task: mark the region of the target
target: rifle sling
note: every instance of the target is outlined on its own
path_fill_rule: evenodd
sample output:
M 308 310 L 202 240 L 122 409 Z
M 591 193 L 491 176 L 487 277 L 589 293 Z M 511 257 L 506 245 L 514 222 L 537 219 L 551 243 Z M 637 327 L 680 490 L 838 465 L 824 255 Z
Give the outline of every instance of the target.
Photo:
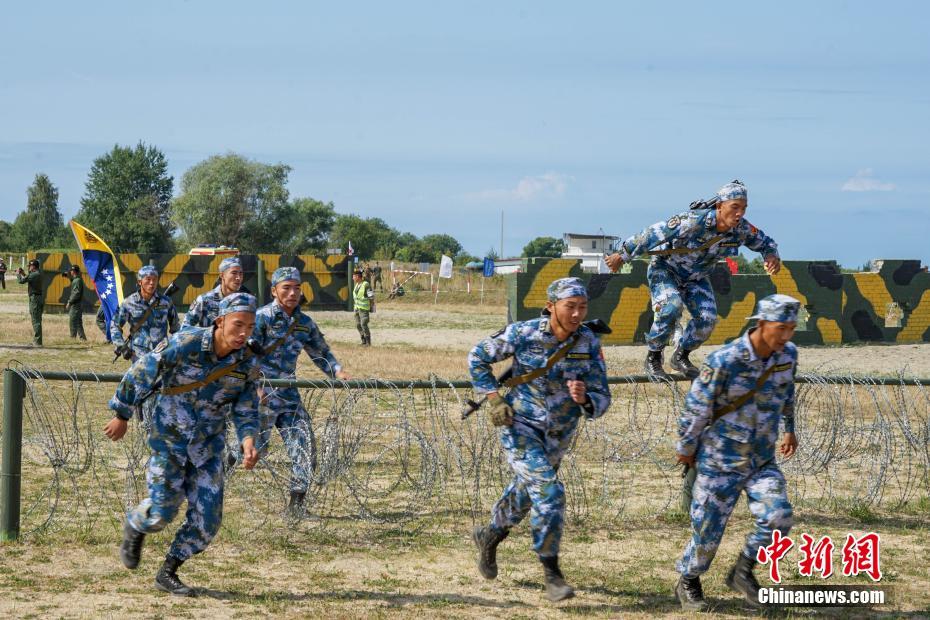
M 264 351 L 264 355 L 269 355 L 286 341 L 288 337 L 292 334 L 298 325 L 298 319 L 294 318 L 291 324 L 285 334 L 280 338 L 267 347 Z
M 712 238 L 697 248 L 689 248 L 685 247 L 660 250 L 648 251 L 647 254 L 653 256 L 663 256 L 695 253 L 705 251 L 726 237 L 726 233 Z
M 215 370 L 202 380 L 197 381 L 190 383 L 181 385 L 165 387 L 162 388 L 162 394 L 167 395 L 173 395 L 185 393 L 204 387 L 235 371 L 239 365 L 249 359 L 252 355 L 251 350 L 247 349 L 242 359 L 234 363 Z
M 139 331 L 153 311 L 158 304 L 157 291 L 156 291 L 151 302 L 147 306 L 145 311 L 138 321 L 131 325 L 127 341 L 131 341 L 132 337 Z
M 720 408 L 714 410 L 713 417 L 710 424 L 714 424 L 719 418 L 729 413 L 738 409 L 751 400 L 757 392 L 765 383 L 775 370 L 777 364 L 773 364 L 760 376 L 756 383 L 754 388 L 739 397 L 731 403 Z
M 578 341 L 580 334 L 576 332 L 561 346 L 548 358 L 544 366 L 533 370 L 525 374 L 510 378 L 502 384 L 506 387 L 511 388 L 515 386 L 529 382 L 545 374 L 560 360 L 565 357 Z

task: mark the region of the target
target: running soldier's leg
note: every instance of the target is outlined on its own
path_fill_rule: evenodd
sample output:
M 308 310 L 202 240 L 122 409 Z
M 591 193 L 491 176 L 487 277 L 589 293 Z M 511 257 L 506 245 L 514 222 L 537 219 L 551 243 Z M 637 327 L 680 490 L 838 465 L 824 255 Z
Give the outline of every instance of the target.
M 667 344 L 683 311 L 684 305 L 677 281 L 665 268 L 650 266 L 648 273 L 648 279 L 654 316 L 654 323 L 645 338 L 650 351 L 661 351 Z
M 204 550 L 210 543 L 218 531 L 222 520 L 224 485 L 222 450 L 219 450 L 198 467 L 189 461 L 185 469 L 184 484 L 188 504 L 184 522 L 179 528 L 167 555 L 183 561 Z
M 684 289 L 683 300 L 692 318 L 688 323 L 682 335 L 680 347 L 687 351 L 692 351 L 698 348 L 710 337 L 717 322 L 717 306 L 712 286 L 708 278 L 704 278 L 698 281 L 686 282 Z
M 793 509 L 787 497 L 787 483 L 780 469 L 773 463 L 769 463 L 748 480 L 745 487 L 750 511 L 755 519 L 755 528 L 747 537 L 743 553 L 747 557 L 755 559 L 759 547 L 771 544 L 773 530 L 778 530 L 787 537 L 793 525 Z
M 160 531 L 175 518 L 184 499 L 184 474 L 186 455 L 181 455 L 170 452 L 165 448 L 154 452 L 148 462 L 146 475 L 148 491 L 148 497 L 128 513 L 127 518 L 132 528 L 141 533 L 152 533 Z
M 692 535 L 681 558 L 677 561 L 676 570 L 683 576 L 689 578 L 698 577 L 707 571 L 716 553 L 725 530 L 726 524 L 745 482 L 745 474 L 715 472 L 707 473 L 699 470 L 693 488 L 693 499 L 690 510 Z

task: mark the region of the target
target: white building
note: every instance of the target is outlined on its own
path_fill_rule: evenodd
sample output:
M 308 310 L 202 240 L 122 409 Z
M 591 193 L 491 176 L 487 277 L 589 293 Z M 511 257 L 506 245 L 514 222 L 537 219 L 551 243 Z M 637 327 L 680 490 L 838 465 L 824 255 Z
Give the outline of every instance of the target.
M 611 243 L 619 237 L 601 234 L 564 233 L 563 238 L 565 248 L 562 254 L 562 258 L 582 259 L 582 271 L 593 273 L 608 273 L 609 271 L 604 261 L 604 254 L 609 251 Z

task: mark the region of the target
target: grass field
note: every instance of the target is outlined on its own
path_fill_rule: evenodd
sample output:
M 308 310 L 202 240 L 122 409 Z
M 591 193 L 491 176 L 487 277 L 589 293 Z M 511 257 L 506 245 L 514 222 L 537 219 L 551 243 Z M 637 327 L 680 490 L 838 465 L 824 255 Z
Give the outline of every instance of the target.
M 623 495 L 623 512 L 568 494 L 572 512 L 563 537 L 562 568 L 579 593 L 575 599 L 554 606 L 543 601 L 541 568 L 530 550 L 529 531 L 525 523 L 501 546 L 499 579 L 487 583 L 477 572 L 469 531 L 483 521 L 503 483 L 493 475 L 506 476 L 498 463 L 488 463 L 478 506 L 471 506 L 472 492 L 449 489 L 427 501 L 417 518 L 382 524 L 352 518 L 354 506 L 338 506 L 344 495 L 326 497 L 327 519 L 291 524 L 278 515 L 281 498 L 262 476 L 237 473 L 229 482 L 223 529 L 208 550 L 183 566 L 181 577 L 201 589 L 198 599 L 175 599 L 152 590 L 151 581 L 175 528 L 149 538 L 139 570 L 124 570 L 115 552 L 120 538 L 117 521 L 123 496 L 118 466 L 145 453 L 137 430 L 133 442 L 117 448 L 89 439 L 98 452 L 87 460 L 112 459 L 93 476 L 83 475 L 69 497 L 84 495 L 98 517 L 87 520 L 87 509 L 62 510 L 52 528 L 33 530 L 53 474 L 40 445 L 27 445 L 24 466 L 24 505 L 36 507 L 23 520 L 31 529 L 21 542 L 0 546 L 0 613 L 5 617 L 307 617 L 342 618 L 375 617 L 680 617 L 670 589 L 676 578 L 673 565 L 687 538 L 686 522 L 677 510 L 654 500 L 665 488 L 653 469 L 633 466 L 612 482 L 611 497 Z M 424 378 L 432 374 L 449 379 L 466 378 L 465 354 L 472 343 L 504 325 L 504 306 L 431 301 L 382 302 L 372 321 L 374 348 L 359 348 L 350 313 L 315 314 L 338 358 L 355 377 Z M 918 615 L 930 606 L 930 579 L 924 555 L 930 544 L 926 479 L 919 491 L 894 508 L 818 503 L 813 492 L 797 505 L 795 530 L 842 541 L 847 533 L 880 532 L 884 584 L 894 588 L 893 604 L 874 610 L 892 615 Z M 22 290 L 15 284 L 0 294 L 0 363 L 107 372 L 124 371 L 127 362 L 110 363 L 112 353 L 87 315 L 87 345 L 69 340 L 65 315 L 46 316 L 44 349 L 28 348 L 31 334 Z M 930 346 L 803 349 L 801 364 L 883 374 L 905 367 L 917 375 L 930 376 Z M 402 402 L 386 395 L 362 404 L 353 424 L 369 433 L 356 464 L 385 453 L 389 479 L 366 480 L 374 492 L 393 481 L 401 461 L 377 429 L 381 421 L 392 419 L 392 407 L 409 407 L 420 430 L 432 422 L 427 404 Z M 743 501 L 739 502 L 715 564 L 704 582 L 716 616 L 748 616 L 754 613 L 723 585 L 723 578 L 752 523 Z M 103 425 L 108 385 L 86 396 L 88 427 L 65 431 L 90 436 Z M 611 375 L 639 371 L 641 347 L 611 347 L 606 353 Z M 494 446 L 495 438 L 484 424 L 432 429 L 437 441 L 454 430 L 481 446 Z M 579 443 L 576 467 L 565 474 L 598 481 L 601 474 L 583 451 L 591 444 Z M 600 423 L 604 428 L 628 429 L 627 410 L 619 405 Z M 674 412 L 665 411 L 642 423 L 663 434 Z M 781 564 L 788 584 L 823 583 L 798 577 L 796 567 Z M 836 487 L 857 485 L 855 469 L 834 481 Z M 835 577 L 824 583 L 870 583 L 867 577 Z M 300 377 L 320 377 L 314 366 L 303 359 Z M 657 460 L 671 460 L 670 441 L 661 443 Z M 414 463 L 420 457 L 415 448 L 405 458 Z M 812 615 L 810 609 L 789 615 Z M 831 616 L 855 615 L 828 611 Z

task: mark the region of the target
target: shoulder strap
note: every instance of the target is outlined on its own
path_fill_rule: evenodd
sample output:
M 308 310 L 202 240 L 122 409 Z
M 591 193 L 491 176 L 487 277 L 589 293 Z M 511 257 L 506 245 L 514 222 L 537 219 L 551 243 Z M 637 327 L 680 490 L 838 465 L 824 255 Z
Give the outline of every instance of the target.
M 242 359 L 229 365 L 225 366 L 214 371 L 202 380 L 197 381 L 187 384 L 165 387 L 161 390 L 164 395 L 174 395 L 189 392 L 206 386 L 235 371 L 240 365 L 251 357 L 251 350 L 247 349 Z
M 503 383 L 504 386 L 509 388 L 532 381 L 546 373 L 574 347 L 580 337 L 580 333 L 576 332 L 572 336 L 549 357 L 543 367 L 537 368 L 525 374 L 510 378 Z
M 656 250 L 647 252 L 648 255 L 655 256 L 661 256 L 687 254 L 702 252 L 708 249 L 723 239 L 727 234 L 721 234 L 712 238 L 697 248 L 688 248 L 684 247 L 678 248 L 672 248 L 664 250 Z
M 264 354 L 269 355 L 286 341 L 288 337 L 292 334 L 298 325 L 299 319 L 295 317 L 288 329 L 283 336 L 275 341 L 270 345 L 264 349 Z
M 738 409 L 751 400 L 757 392 L 765 383 L 775 370 L 778 365 L 774 363 L 760 376 L 756 383 L 754 388 L 742 395 L 731 403 L 715 410 L 711 421 L 711 425 L 721 417 L 729 413 Z
M 153 311 L 158 302 L 157 291 L 151 303 L 147 304 L 147 307 L 145 311 L 138 321 L 131 325 L 129 335 L 130 340 L 144 324 Z

